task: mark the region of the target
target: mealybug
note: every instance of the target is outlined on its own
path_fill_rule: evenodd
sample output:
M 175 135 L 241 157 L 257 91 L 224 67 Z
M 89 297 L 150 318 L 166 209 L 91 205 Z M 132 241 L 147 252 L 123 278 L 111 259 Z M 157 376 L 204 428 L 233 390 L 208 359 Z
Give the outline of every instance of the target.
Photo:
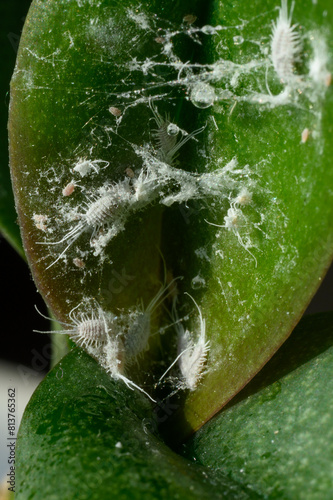
M 239 243 L 251 256 L 255 260 L 255 265 L 257 268 L 257 260 L 254 255 L 250 252 L 249 248 L 250 244 L 250 240 L 246 243 L 244 242 L 239 230 L 242 226 L 240 221 L 245 218 L 241 209 L 236 207 L 235 204 L 240 204 L 239 201 L 237 203 L 237 197 L 232 204 L 232 206 L 228 209 L 227 214 L 224 218 L 225 225 L 221 225 L 209 222 L 205 219 L 206 222 L 210 225 L 221 228 L 225 228 L 229 231 L 233 232 L 233 233 L 237 238 Z M 250 193 L 248 192 L 246 196 L 248 202 Z M 242 194 L 240 192 L 239 196 Z
M 235 205 L 245 206 L 250 204 L 252 201 L 252 193 L 245 187 L 243 187 L 239 192 L 237 196 L 232 200 L 232 204 Z
M 302 131 L 301 138 L 301 143 L 306 143 L 310 135 L 310 132 L 308 128 L 306 128 Z
M 204 126 L 189 134 L 185 135 L 186 133 L 180 130 L 178 126 L 170 121 L 169 118 L 163 119 L 156 108 L 149 99 L 149 106 L 154 115 L 154 119 L 158 128 L 153 130 L 153 135 L 157 142 L 160 160 L 167 164 L 172 165 L 177 157 L 179 149 L 189 140 L 204 130 Z M 180 132 L 185 136 L 179 140 L 177 138 Z
M 137 360 L 138 356 L 148 349 L 149 338 L 151 333 L 151 317 L 154 312 L 167 298 L 174 291 L 173 286 L 175 281 L 180 278 L 175 278 L 167 285 L 162 285 L 145 310 L 142 306 L 128 314 L 128 328 L 125 334 L 124 346 L 126 363 L 130 363 L 134 360 Z
M 91 236 L 90 241 L 93 241 L 94 237 L 98 235 L 103 226 L 109 225 L 112 220 L 114 214 L 118 207 L 118 195 L 117 190 L 111 188 L 100 196 L 95 196 L 90 204 L 86 203 L 86 211 L 75 215 L 80 217 L 80 221 L 61 239 L 55 242 L 39 242 L 37 243 L 50 246 L 55 245 L 59 245 L 68 241 L 68 243 L 64 250 L 60 253 L 56 260 L 47 267 L 47 270 L 54 265 L 66 252 L 77 239 L 86 231 L 91 231 Z
M 120 379 L 132 390 L 135 388 L 146 395 L 154 402 L 150 395 L 140 387 L 129 379 L 123 374 L 124 362 L 124 350 L 117 323 L 117 317 L 111 313 L 107 313 L 98 306 L 97 313 L 92 309 L 89 314 L 84 312 L 74 313 L 78 308 L 83 306 L 79 305 L 72 309 L 69 314 L 70 323 L 62 322 L 58 322 L 67 329 L 63 330 L 47 331 L 42 331 L 34 330 L 38 333 L 48 333 L 67 334 L 78 346 L 82 347 L 103 366 L 106 371 L 115 379 Z M 52 320 L 41 313 L 37 310 L 45 319 Z
M 48 218 L 46 215 L 38 214 L 34 214 L 32 218 L 34 222 L 36 227 L 40 230 L 44 232 L 48 231 L 47 230 L 47 224 Z
M 75 172 L 79 173 L 81 177 L 84 177 L 88 174 L 94 169 L 95 173 L 99 173 L 101 167 L 100 164 L 102 165 L 102 169 L 108 167 L 109 163 L 105 160 L 93 160 L 79 159 L 73 169 Z
M 62 192 L 63 196 L 71 196 L 73 193 L 75 189 L 75 185 L 73 181 L 71 181 L 63 188 Z
M 201 311 L 198 305 L 192 296 L 185 292 L 193 301 L 199 313 L 200 323 L 200 331 L 196 340 L 193 339 L 189 330 L 184 330 L 181 324 L 178 324 L 178 339 L 179 365 L 182 377 L 181 386 L 192 391 L 196 389 L 198 383 L 203 375 L 202 371 L 206 360 L 209 349 L 209 341 L 206 341 L 206 330 L 205 319 L 203 319 Z
M 191 391 L 194 391 L 203 375 L 203 370 L 209 350 L 209 341 L 206 341 L 206 329 L 205 320 L 198 305 L 192 296 L 186 292 L 185 292 L 193 301 L 199 313 L 200 325 L 200 331 L 194 340 L 191 332 L 183 327 L 179 320 L 176 308 L 176 302 L 175 300 L 172 313 L 178 336 L 178 354 L 176 358 L 160 378 L 160 382 L 173 366 L 178 362 L 181 375 L 181 378 L 177 385 L 177 390 L 182 390 L 187 389 Z
M 271 56 L 274 68 L 278 76 L 284 83 L 288 83 L 293 76 L 295 62 L 299 61 L 302 45 L 299 34 L 296 30 L 297 26 L 291 24 L 292 20 L 292 14 L 294 6 L 294 1 L 292 3 L 289 15 L 287 0 L 282 0 L 279 10 L 279 16 L 273 24 L 273 31 L 271 37 Z
M 44 332 L 34 330 L 39 333 L 49 333 L 66 334 L 78 345 L 85 348 L 92 347 L 98 347 L 105 343 L 109 337 L 109 333 L 112 329 L 112 324 L 115 316 L 110 313 L 105 313 L 98 305 L 97 312 L 92 309 L 90 314 L 83 312 L 76 313 L 78 308 L 83 306 L 80 304 L 70 311 L 69 315 L 70 323 L 58 322 L 66 329 Z M 45 319 L 52 320 L 41 313 L 37 310 Z
M 116 117 L 120 117 L 122 113 L 120 109 L 116 107 L 112 106 L 109 109 L 109 111 L 112 115 Z

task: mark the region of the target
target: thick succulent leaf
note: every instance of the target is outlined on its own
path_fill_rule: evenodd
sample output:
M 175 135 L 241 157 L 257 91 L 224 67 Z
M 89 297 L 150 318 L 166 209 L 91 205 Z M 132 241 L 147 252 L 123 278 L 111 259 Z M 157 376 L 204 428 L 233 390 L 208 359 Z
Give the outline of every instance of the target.
M 222 412 L 200 429 L 187 445 L 186 455 L 191 458 L 195 457 L 201 464 L 223 472 L 236 481 L 246 484 L 251 484 L 254 490 L 267 498 L 312 499 L 330 498 L 333 490 L 333 404 L 332 400 L 333 380 L 333 313 L 325 313 L 304 318 L 284 345 L 266 366 Z
M 134 393 L 123 384 L 113 380 L 85 353 L 76 349 L 67 355 L 48 375 L 35 392 L 25 411 L 19 433 L 17 445 L 17 462 L 18 470 L 16 499 L 78 499 L 101 500 L 113 498 L 122 499 L 161 499 L 180 498 L 187 500 L 217 498 L 240 499 L 260 498 L 245 487 L 241 486 L 218 473 L 212 472 L 188 461 L 173 452 L 151 432 L 155 422 L 150 406 L 144 397 Z
M 221 32 L 213 39 L 215 51 L 211 47 L 210 56 L 214 61 L 220 59 L 219 81 L 210 83 L 215 87 L 217 103 L 212 109 L 211 118 L 215 117 L 215 123 L 209 120 L 210 133 L 206 146 L 213 164 L 236 157 L 241 168 L 248 164 L 250 172 L 243 171 L 238 181 L 238 193 L 243 185 L 253 193 L 252 203 L 241 208 L 238 231 L 215 228 L 209 235 L 217 238 L 210 244 L 197 236 L 205 222 L 192 217 L 187 235 L 190 242 L 188 247 L 196 250 L 197 256 L 210 256 L 209 271 L 203 269 L 197 273 L 205 280 L 201 289 L 201 306 L 211 341 L 210 368 L 204 383 L 187 399 L 184 410 L 184 420 L 195 428 L 202 423 L 204 416 L 203 408 L 217 409 L 219 404 L 227 402 L 271 356 L 293 328 L 321 280 L 322 274 L 329 264 L 332 253 L 332 190 L 333 176 L 331 147 L 333 102 L 332 89 L 315 84 L 308 76 L 299 77 L 295 84 L 299 97 L 291 92 L 289 102 L 281 106 L 273 99 L 265 105 L 265 99 L 271 100 L 265 82 L 274 95 L 283 91 L 283 86 L 276 86 L 278 80 L 268 58 L 261 69 L 262 51 L 270 47 L 271 20 L 278 18 L 278 11 L 274 10 L 275 2 L 230 2 L 227 6 L 223 1 L 213 15 L 214 25 L 235 27 Z M 306 47 L 298 73 L 306 74 L 316 51 L 310 46 L 327 42 L 331 69 L 333 49 L 332 22 L 333 10 L 331 2 L 319 2 L 316 6 L 309 2 L 295 2 L 293 21 L 298 24 Z M 224 211 L 204 217 L 213 223 L 224 224 L 226 212 L 231 203 L 226 203 Z M 241 69 L 231 65 L 231 77 L 225 76 L 229 60 L 239 64 L 251 63 L 256 69 L 246 74 L 247 65 Z M 311 134 L 306 142 L 302 142 L 302 133 L 307 128 Z M 234 109 L 229 99 L 225 102 L 222 98 L 230 92 L 233 96 Z M 230 196 L 235 200 L 237 190 Z
M 10 2 L 3 2 L 0 8 L 1 18 L 6 21 L 3 22 L 0 33 L 1 39 L 0 47 L 1 61 L 0 88 L 1 102 L 0 125 L 0 231 L 18 252 L 22 256 L 24 256 L 17 218 L 12 190 L 9 167 L 7 123 L 8 117 L 9 91 L 9 83 L 14 68 L 20 35 L 23 24 L 23 20 L 31 2 L 30 0 L 14 0 Z
M 150 350 L 138 369 L 127 364 L 127 375 L 150 390 L 177 355 L 177 334 L 187 355 L 166 376 L 163 396 L 181 388 L 196 389 L 183 392 L 165 426 L 176 439 L 199 427 L 240 390 L 274 353 L 289 334 L 319 284 L 332 256 L 333 171 L 330 167 L 332 152 L 332 90 L 329 86 L 332 67 L 332 4 L 324 1 L 296 3 L 292 18 L 298 27 L 289 28 L 289 43 L 275 44 L 273 60 L 271 52 L 272 23 L 280 15 L 275 2 L 234 3 L 230 2 L 147 2 L 139 7 L 135 2 L 35 0 L 27 22 L 12 85 L 11 116 L 11 157 L 16 197 L 25 244 L 37 284 L 56 316 L 67 323 L 70 310 L 94 299 L 107 312 L 129 316 L 141 300 L 147 308 L 164 278 L 160 250 L 165 260 L 167 282 L 176 276 L 178 296 L 172 316 L 152 314 Z M 99 226 L 94 200 L 111 191 L 113 204 L 107 228 Z M 196 350 L 197 364 L 188 358 L 192 348 L 185 333 L 187 329 L 194 345 L 201 332 L 200 343 Z M 206 364 L 203 351 L 205 330 L 211 345 Z M 280 52 L 289 48 L 289 65 L 281 63 Z M 179 143 L 186 140 L 178 152 L 173 149 L 176 131 Z M 183 292 L 190 293 L 201 309 L 202 322 L 192 299 Z M 139 328 L 130 348 L 141 343 Z M 164 336 L 155 335 L 158 323 L 166 330 Z M 125 349 L 121 355 L 126 366 L 129 351 Z M 146 359 L 158 360 L 152 370 Z M 168 326 L 179 319 L 175 332 Z M 92 207 L 95 223 L 89 223 Z M 171 312 L 171 302 L 164 302 Z

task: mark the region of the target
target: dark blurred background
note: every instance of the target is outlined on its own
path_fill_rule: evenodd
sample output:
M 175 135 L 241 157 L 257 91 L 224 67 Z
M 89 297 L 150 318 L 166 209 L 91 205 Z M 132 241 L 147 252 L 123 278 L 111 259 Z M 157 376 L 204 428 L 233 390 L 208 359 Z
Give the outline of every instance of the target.
M 2 322 L 0 337 L 0 361 L 11 361 L 31 367 L 35 352 L 44 353 L 44 361 L 40 361 L 40 369 L 48 369 L 49 355 L 45 356 L 49 342 L 48 335 L 42 335 L 32 332 L 33 329 L 50 330 L 49 322 L 43 319 L 34 308 L 35 303 L 40 310 L 46 313 L 46 309 L 40 296 L 37 292 L 26 263 L 22 259 L 10 245 L 0 235 L 0 262 L 1 296 L 0 307 Z M 0 152 L 1 170 L 8 168 L 8 150 L 7 127 L 9 100 L 9 83 L 14 67 L 22 28 L 31 0 L 0 0 L 0 58 L 1 62 L 0 81 Z M 0 200 L 2 206 L 12 206 L 12 202 L 5 193 L 5 183 L 6 177 L 0 175 Z M 8 213 L 11 218 L 15 217 L 9 208 Z

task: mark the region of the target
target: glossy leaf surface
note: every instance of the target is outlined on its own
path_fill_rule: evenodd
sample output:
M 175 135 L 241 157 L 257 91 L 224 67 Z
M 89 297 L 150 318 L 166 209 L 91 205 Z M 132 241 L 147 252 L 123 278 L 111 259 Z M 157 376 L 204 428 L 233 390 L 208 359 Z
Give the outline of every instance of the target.
M 302 51 L 283 83 L 271 54 L 272 23 L 280 16 L 275 2 L 236 3 L 149 2 L 139 7 L 132 1 L 35 1 L 27 22 L 12 85 L 11 118 L 11 159 L 20 221 L 35 280 L 58 319 L 68 322 L 69 311 L 92 298 L 113 315 L 130 311 L 142 300 L 146 309 L 164 281 L 177 277 L 177 313 L 170 320 L 171 297 L 163 303 L 170 311 L 152 315 L 150 349 L 138 369 L 132 366 L 126 374 L 151 391 L 163 372 L 177 356 L 177 337 L 169 324 L 181 317 L 195 342 L 200 333 L 199 314 L 188 293 L 197 301 L 211 346 L 202 381 L 196 381 L 197 390 L 183 392 L 165 429 L 178 440 L 202 425 L 253 377 L 288 336 L 316 289 L 332 257 L 333 235 L 332 105 L 333 99 L 329 80 L 332 67 L 332 6 L 323 1 L 296 3 L 292 17 Z M 122 195 L 117 198 L 115 211 L 107 221 L 111 234 L 90 226 L 72 243 L 69 232 L 83 221 L 94 200 L 110 189 L 119 189 L 129 183 L 130 200 L 127 206 Z M 166 376 L 166 395 L 199 376 L 188 367 L 181 377 L 177 367 Z M 168 115 L 173 128 L 157 133 L 156 112 L 165 121 Z M 168 157 L 175 132 L 179 141 L 186 141 L 178 151 Z M 87 161 L 89 173 L 82 177 L 78 172 Z M 136 188 L 143 174 L 147 182 Z M 165 335 L 154 335 L 161 326 Z M 165 279 L 160 251 L 165 261 Z

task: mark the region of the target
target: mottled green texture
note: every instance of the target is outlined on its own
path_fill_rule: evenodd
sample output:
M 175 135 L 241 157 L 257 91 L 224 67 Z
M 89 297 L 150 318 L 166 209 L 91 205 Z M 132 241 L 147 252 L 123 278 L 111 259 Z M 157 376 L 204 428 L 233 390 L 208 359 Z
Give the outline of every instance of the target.
M 235 399 L 229 406 L 202 428 L 187 445 L 186 456 L 195 458 L 202 464 L 224 473 L 236 481 L 245 484 L 251 484 L 254 490 L 268 498 L 316 500 L 329 500 L 333 494 L 333 402 L 332 398 L 333 384 L 333 313 L 304 317 L 290 338 L 260 373 Z
M 90 358 L 83 351 L 73 350 L 48 375 L 36 391 L 26 409 L 20 429 L 17 445 L 17 500 L 73 500 L 108 500 L 113 499 L 126 500 L 130 499 L 141 500 L 171 499 L 188 500 L 209 500 L 212 496 L 217 499 L 245 500 L 252 498 L 260 498 L 249 489 L 219 474 L 197 465 L 177 455 L 165 446 L 150 430 L 155 427 L 151 405 L 140 395 L 129 390 L 122 382 L 115 382 Z
M 327 70 L 332 72 L 333 24 L 333 3 L 325 0 L 296 2 L 292 17 L 302 40 L 302 54 L 289 88 L 285 89 L 272 66 L 270 42 L 273 22 L 278 18 L 278 0 L 248 2 L 154 1 L 139 3 L 133 0 L 34 0 L 27 22 L 12 84 L 10 132 L 12 169 L 21 227 L 36 283 L 57 318 L 68 322 L 68 311 L 92 297 L 107 311 L 117 314 L 143 303 L 146 308 L 164 280 L 162 253 L 168 278 L 183 276 L 177 283 L 179 316 L 190 316 L 183 324 L 195 341 L 199 333 L 198 312 L 186 292 L 195 298 L 205 319 L 210 348 L 203 378 L 194 392 L 183 392 L 176 411 L 166 422 L 165 432 L 177 441 L 197 429 L 233 397 L 254 376 L 281 345 L 299 319 L 331 261 L 333 245 L 332 88 L 311 78 L 310 71 L 315 54 L 314 41 L 321 40 L 320 54 L 327 54 Z M 48 267 L 65 248 L 65 244 L 49 246 L 37 243 L 60 241 L 78 221 L 76 217 L 103 186 L 125 181 L 128 166 L 138 175 L 146 168 L 142 154 L 149 150 L 154 168 L 159 146 L 149 96 L 163 118 L 168 115 L 186 134 L 203 127 L 202 132 L 180 149 L 177 161 L 182 173 L 212 174 L 229 165 L 223 172 L 222 181 L 208 183 L 210 191 L 203 196 L 165 207 L 159 198 L 130 214 L 123 230 L 106 246 L 103 260 L 93 255 L 90 230 L 81 235 L 66 253 L 67 259 Z M 177 333 L 170 327 L 172 302 L 165 301 L 166 309 L 152 316 L 149 350 L 136 375 L 131 367 L 129 376 L 149 391 L 177 355 Z M 86 159 L 107 161 L 110 166 L 81 179 L 73 168 L 79 160 Z M 190 99 L 197 84 L 208 84 L 215 95 L 210 107 L 202 109 Z M 251 194 L 253 199 L 237 208 L 242 212 L 225 227 L 226 217 L 244 186 Z M 175 390 L 180 374 L 175 367 L 165 388 L 165 395 Z M 32 221 L 33 214 L 43 215 L 51 232 L 44 232 Z M 61 190 L 73 179 L 78 183 L 72 195 L 64 198 Z M 176 183 L 159 188 L 176 196 L 180 187 Z M 123 114 L 119 123 L 109 107 L 118 107 Z M 304 128 L 310 131 L 307 142 L 300 142 Z M 77 267 L 72 258 L 82 258 L 86 267 Z M 165 336 L 155 335 L 158 326 L 165 327 Z M 182 19 L 192 13 L 192 25 Z M 277 97 L 284 91 L 284 102 Z

